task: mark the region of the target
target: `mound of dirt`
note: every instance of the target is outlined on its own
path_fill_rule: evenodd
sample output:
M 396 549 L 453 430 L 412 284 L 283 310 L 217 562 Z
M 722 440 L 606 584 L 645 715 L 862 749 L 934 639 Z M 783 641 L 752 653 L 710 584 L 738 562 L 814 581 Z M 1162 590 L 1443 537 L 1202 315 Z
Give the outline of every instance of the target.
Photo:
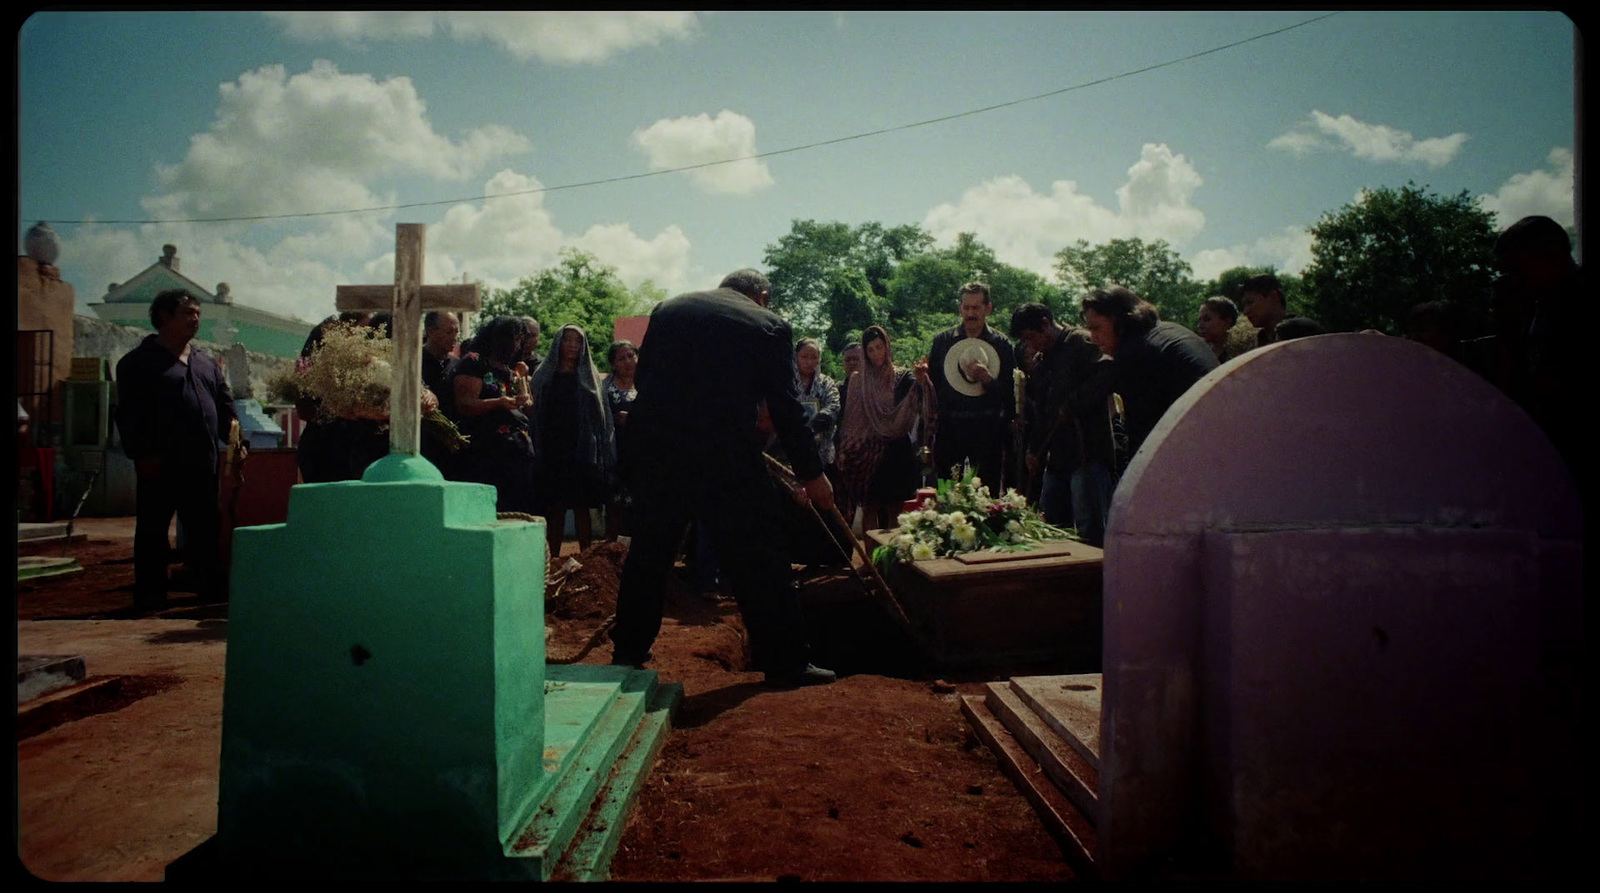
M 560 593 L 547 599 L 547 612 L 551 617 L 564 620 L 600 620 L 614 613 L 622 566 L 627 554 L 627 547 L 618 543 L 595 544 L 574 557 L 580 567 L 566 575 L 560 586 Z

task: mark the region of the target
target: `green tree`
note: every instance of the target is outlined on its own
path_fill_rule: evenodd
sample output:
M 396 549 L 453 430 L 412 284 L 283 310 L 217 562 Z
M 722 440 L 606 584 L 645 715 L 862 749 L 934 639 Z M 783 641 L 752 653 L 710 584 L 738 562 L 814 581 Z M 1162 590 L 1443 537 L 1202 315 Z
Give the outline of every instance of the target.
M 894 269 L 906 259 L 930 248 L 933 237 L 914 224 L 889 227 L 875 221 L 854 226 L 836 221 L 794 220 L 788 233 L 765 249 L 764 260 L 772 287 L 772 308 L 786 316 L 799 334 L 819 335 L 829 333 L 829 301 L 837 282 L 835 274 L 852 269 L 861 275 L 872 295 L 885 298 Z
M 652 279 L 646 279 L 633 289 L 635 315 L 644 315 L 656 305 L 671 296 L 666 290 L 656 285 Z
M 550 335 L 564 325 L 577 323 L 587 333 L 595 363 L 605 369 L 605 351 L 612 339 L 615 318 L 643 313 L 649 307 L 643 301 L 664 292 L 649 282 L 642 284 L 638 293 L 629 290 L 619 277 L 615 268 L 601 263 L 593 254 L 577 249 L 562 249 L 555 265 L 522 278 L 511 289 L 494 289 L 483 303 L 480 319 L 495 315 L 532 316 L 546 335 L 541 341 L 541 352 L 551 347 Z
M 1056 252 L 1056 273 L 1066 294 L 1077 296 L 1093 289 L 1112 284 L 1125 286 L 1158 308 L 1161 319 L 1191 326 L 1204 297 L 1202 285 L 1192 280 L 1192 267 L 1164 240 L 1146 241 L 1137 238 L 1115 239 L 1093 246 L 1082 239 Z M 1075 306 L 1071 318 L 1077 318 Z
M 1333 332 L 1373 328 L 1393 334 L 1399 333 L 1412 306 L 1425 302 L 1450 298 L 1462 308 L 1471 327 L 1481 327 L 1487 315 L 1489 286 L 1496 270 L 1493 249 L 1496 233 L 1492 218 L 1465 190 L 1453 196 L 1438 195 L 1409 182 L 1405 187 L 1371 189 L 1336 212 L 1327 213 L 1311 228 L 1313 261 L 1303 274 L 1312 316 Z
M 837 353 L 845 347 L 852 332 L 858 333 L 879 320 L 882 300 L 874 294 L 865 275 L 857 269 L 838 269 L 828 275 L 828 293 L 824 303 L 824 314 L 827 324 L 825 342 L 829 350 Z
M 849 225 L 842 222 L 820 222 L 813 220 L 793 220 L 790 231 L 773 244 L 767 246 L 763 259 L 772 288 L 770 308 L 788 318 L 798 333 L 821 334 L 825 329 L 824 307 L 829 295 L 831 274 L 845 267 L 856 245 L 856 238 Z
M 992 250 L 970 233 L 961 233 L 951 248 L 932 250 L 902 262 L 889 282 L 887 293 L 888 320 L 903 335 L 931 335 L 956 323 L 961 286 L 975 280 L 988 284 L 995 309 L 990 324 L 1003 332 L 1007 329 L 1011 311 L 1025 302 L 1043 302 L 1059 313 L 1063 308 L 1063 298 L 1060 290 L 1037 273 L 999 261 Z
M 886 227 L 877 222 L 867 222 L 856 227 L 857 247 L 853 261 L 861 270 L 874 293 L 880 297 L 886 296 L 889 281 L 898 265 L 907 259 L 928 251 L 934 244 L 934 237 L 915 224 Z

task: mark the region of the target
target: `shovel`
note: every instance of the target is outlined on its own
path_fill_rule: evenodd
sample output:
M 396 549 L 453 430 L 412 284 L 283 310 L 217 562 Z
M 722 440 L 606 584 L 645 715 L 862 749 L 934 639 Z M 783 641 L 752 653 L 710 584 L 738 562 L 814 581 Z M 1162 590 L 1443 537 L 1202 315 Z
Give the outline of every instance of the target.
M 78 517 L 100 473 L 98 468 L 91 472 L 87 483 L 82 494 L 78 500 L 68 521 L 62 554 L 65 556 L 70 546 L 72 533 L 76 518 Z

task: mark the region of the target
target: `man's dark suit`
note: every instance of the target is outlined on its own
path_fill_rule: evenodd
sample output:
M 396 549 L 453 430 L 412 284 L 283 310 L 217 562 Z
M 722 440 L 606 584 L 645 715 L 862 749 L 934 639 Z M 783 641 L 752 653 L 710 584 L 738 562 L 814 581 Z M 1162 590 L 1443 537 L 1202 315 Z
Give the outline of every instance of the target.
M 802 481 L 820 476 L 823 468 L 799 398 L 791 328 L 786 321 L 735 290 L 721 289 L 681 295 L 657 305 L 640 348 L 636 379 L 638 394 L 628 422 L 630 467 L 623 470 L 635 502 L 630 524 L 635 531 L 620 583 L 616 624 L 611 634 L 616 658 L 642 663 L 660 629 L 665 583 L 688 522 L 704 522 L 749 631 L 755 668 L 774 675 L 806 667 L 807 647 L 779 518 L 761 454 L 763 437 L 756 430 L 758 402 L 766 400 L 775 430 Z
M 191 349 L 186 364 L 151 335 L 119 361 L 115 370 L 118 387 L 117 425 L 126 455 L 133 460 L 157 459 L 160 473 L 153 477 L 139 477 L 136 499 L 135 564 L 135 601 L 141 605 L 160 603 L 167 590 L 168 527 L 175 512 L 183 526 L 187 564 L 195 571 L 206 594 L 225 594 L 217 550 L 220 527 L 218 457 L 235 417 L 232 393 L 216 361 L 198 349 Z

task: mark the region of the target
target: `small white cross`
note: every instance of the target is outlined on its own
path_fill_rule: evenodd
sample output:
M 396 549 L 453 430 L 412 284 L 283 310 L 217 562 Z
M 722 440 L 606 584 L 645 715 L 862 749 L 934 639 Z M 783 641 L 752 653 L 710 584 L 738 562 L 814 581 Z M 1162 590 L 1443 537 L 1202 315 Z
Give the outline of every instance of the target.
M 478 285 L 470 284 L 423 286 L 424 224 L 397 223 L 394 286 L 342 285 L 336 287 L 336 307 L 341 311 L 390 312 L 395 350 L 394 378 L 390 399 L 390 452 L 417 456 L 420 452 L 420 414 L 422 313 L 431 310 L 476 311 L 480 306 Z

